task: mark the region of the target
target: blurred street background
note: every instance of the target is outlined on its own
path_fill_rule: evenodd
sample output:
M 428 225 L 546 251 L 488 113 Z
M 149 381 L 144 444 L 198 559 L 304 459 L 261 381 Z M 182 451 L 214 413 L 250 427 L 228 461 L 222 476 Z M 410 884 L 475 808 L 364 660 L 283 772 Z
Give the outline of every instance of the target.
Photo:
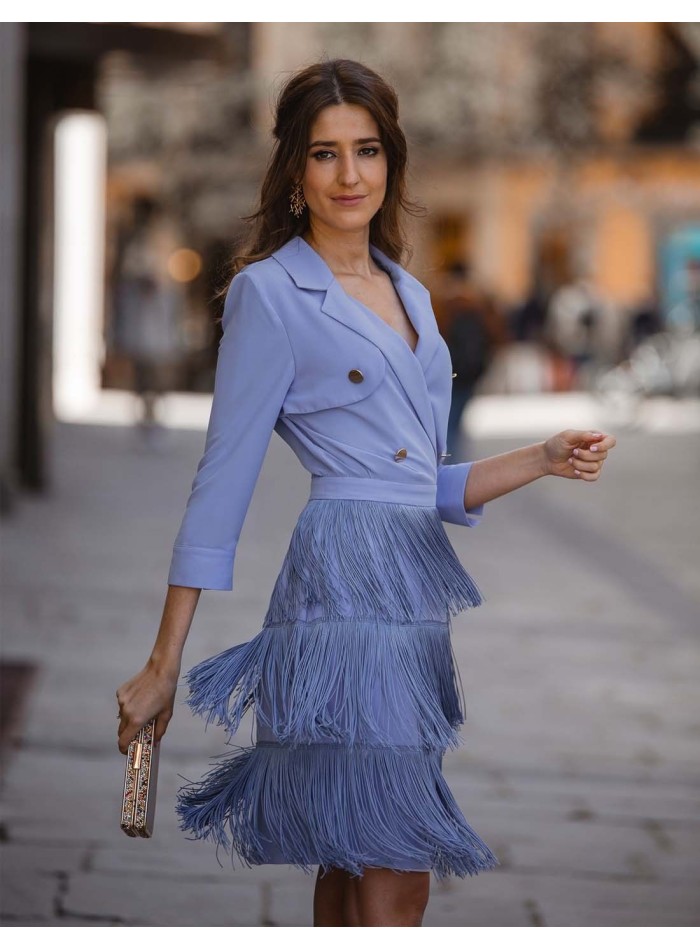
M 270 126 L 275 93 L 293 70 L 324 55 L 361 59 L 395 84 L 409 146 L 410 189 L 429 212 L 411 224 L 412 258 L 404 264 L 427 286 L 456 371 L 448 442 L 452 462 L 495 454 L 571 427 L 597 427 L 619 440 L 598 484 L 543 479 L 491 504 L 478 529 L 448 529 L 460 557 L 485 592 L 486 604 L 455 619 L 453 636 L 469 706 L 462 750 L 447 755 L 444 770 L 465 814 L 501 859 L 501 868 L 465 881 L 435 882 L 425 926 L 686 926 L 700 923 L 700 698 L 700 503 L 700 23 L 107 23 L 0 23 L 0 510 L 2 594 L 0 853 L 4 925 L 310 926 L 313 879 L 290 867 L 220 869 L 211 845 L 182 838 L 172 809 L 180 777 L 196 778 L 225 747 L 223 735 L 179 706 L 162 746 L 155 839 L 129 840 L 117 827 L 124 761 L 116 746 L 116 688 L 146 661 L 160 619 L 171 549 L 204 440 L 218 345 L 217 304 L 231 250 L 254 206 L 271 143 Z M 294 522 L 308 495 L 308 476 L 274 436 L 243 532 L 233 593 L 203 593 L 182 667 L 257 634 Z

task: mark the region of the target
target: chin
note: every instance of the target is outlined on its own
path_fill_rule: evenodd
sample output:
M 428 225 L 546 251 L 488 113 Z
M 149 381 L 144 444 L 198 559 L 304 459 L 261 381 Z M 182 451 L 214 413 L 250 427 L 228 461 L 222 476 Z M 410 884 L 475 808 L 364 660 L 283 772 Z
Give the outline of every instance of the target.
M 368 214 L 366 209 L 361 209 L 346 209 L 339 214 L 335 214 L 330 218 L 329 223 L 341 229 L 356 229 L 368 225 L 376 213 L 376 211 Z

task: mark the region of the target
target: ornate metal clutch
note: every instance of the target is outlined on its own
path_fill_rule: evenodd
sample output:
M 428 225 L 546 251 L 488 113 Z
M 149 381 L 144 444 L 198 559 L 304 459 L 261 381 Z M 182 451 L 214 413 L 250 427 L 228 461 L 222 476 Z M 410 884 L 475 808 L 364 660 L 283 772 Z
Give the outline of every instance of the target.
M 154 744 L 155 718 L 142 726 L 135 738 L 129 744 L 126 759 L 121 821 L 121 828 L 129 836 L 151 837 L 153 832 L 160 742 Z

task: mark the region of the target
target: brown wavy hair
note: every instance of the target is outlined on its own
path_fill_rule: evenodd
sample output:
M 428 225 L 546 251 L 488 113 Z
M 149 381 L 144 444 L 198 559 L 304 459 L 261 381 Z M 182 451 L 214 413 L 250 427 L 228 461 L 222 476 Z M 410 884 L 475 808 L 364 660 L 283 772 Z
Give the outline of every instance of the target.
M 345 103 L 364 106 L 376 121 L 387 156 L 387 187 L 383 205 L 370 222 L 370 241 L 399 264 L 406 251 L 412 256 L 412 250 L 405 237 L 403 226 L 405 215 L 423 216 L 425 208 L 407 196 L 406 177 L 408 159 L 406 138 L 398 122 L 398 97 L 392 86 L 374 70 L 353 59 L 324 59 L 296 72 L 285 84 L 277 98 L 273 134 L 275 141 L 261 189 L 257 211 L 241 219 L 250 224 L 249 232 L 238 242 L 235 254 L 229 265 L 225 286 L 216 294 L 223 297 L 233 276 L 247 264 L 266 258 L 289 240 L 308 229 L 308 205 L 298 218 L 291 213 L 289 204 L 292 187 L 304 176 L 310 131 L 316 116 L 324 107 Z

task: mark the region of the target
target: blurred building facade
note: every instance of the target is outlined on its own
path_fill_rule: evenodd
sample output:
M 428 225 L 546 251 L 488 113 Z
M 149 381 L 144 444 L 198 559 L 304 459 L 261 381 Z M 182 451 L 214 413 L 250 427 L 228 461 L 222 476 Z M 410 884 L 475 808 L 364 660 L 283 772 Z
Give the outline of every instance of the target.
M 99 72 L 107 56 L 115 50 L 127 50 L 159 73 L 182 61 L 198 57 L 213 59 L 218 55 L 218 45 L 206 31 L 124 23 L 2 23 L 0 27 L 0 187 L 2 213 L 0 219 L 0 284 L 2 296 L 0 314 L 0 374 L 2 393 L 0 444 L 0 512 L 8 513 L 22 489 L 42 493 L 50 484 L 50 440 L 53 417 L 52 396 L 54 313 L 55 210 L 55 131 L 62 116 L 72 112 L 99 112 L 97 93 Z M 96 308 L 95 320 L 103 316 Z
M 239 71 L 198 62 L 157 83 L 115 58 L 103 75 L 103 101 L 115 139 L 111 153 L 115 164 L 127 168 L 130 157 L 147 158 L 148 142 L 156 165 L 168 154 L 168 189 L 196 230 L 228 240 L 240 216 L 250 210 L 259 180 L 260 162 L 268 153 L 271 115 L 275 93 L 289 73 L 322 55 L 357 57 L 386 75 L 399 91 L 402 122 L 409 138 L 414 193 L 429 207 L 428 226 L 415 228 L 416 266 L 425 276 L 451 258 L 468 257 L 476 275 L 506 302 L 515 303 L 526 295 L 534 277 L 555 287 L 577 275 L 589 276 L 614 302 L 627 303 L 646 293 L 653 279 L 660 242 L 681 225 L 698 222 L 700 156 L 699 29 L 695 24 L 613 23 L 568 24 L 370 23 L 260 23 L 218 25 L 226 34 L 238 27 Z M 128 106 L 139 101 L 138 117 Z
M 3 71 L 12 75 L 2 126 L 12 125 L 19 159 L 11 168 L 18 184 L 25 155 L 28 181 L 17 186 L 24 199 L 2 214 L 9 236 L 22 232 L 23 263 L 3 258 L 3 273 L 20 272 L 11 308 L 19 377 L 12 385 L 16 397 L 9 422 L 16 436 L 3 439 L 3 471 L 20 470 L 20 480 L 37 488 L 46 479 L 40 406 L 48 387 L 46 341 L 51 319 L 50 268 L 46 248 L 51 199 L 46 162 L 39 162 L 38 136 L 56 110 L 78 106 L 101 111 L 108 129 L 106 196 L 108 240 L 137 198 L 149 195 L 164 203 L 177 220 L 187 247 L 204 263 L 190 287 L 194 371 L 182 382 L 185 388 L 207 388 L 213 367 L 212 294 L 224 277 L 229 248 L 242 229 L 241 217 L 253 210 L 269 145 L 275 95 L 292 71 L 325 55 L 357 58 L 384 74 L 396 87 L 410 152 L 409 188 L 429 213 L 410 230 L 415 252 L 409 266 L 429 287 L 439 289 L 442 269 L 459 260 L 468 265 L 473 279 L 506 309 L 516 307 L 536 292 L 548 295 L 575 280 L 587 280 L 605 300 L 610 349 L 615 350 L 626 310 L 653 295 L 672 296 L 675 274 L 693 253 L 700 215 L 700 29 L 696 24 L 615 23 L 248 23 L 196 24 L 42 24 L 3 26 Z M 119 367 L 107 356 L 103 385 L 120 385 Z

